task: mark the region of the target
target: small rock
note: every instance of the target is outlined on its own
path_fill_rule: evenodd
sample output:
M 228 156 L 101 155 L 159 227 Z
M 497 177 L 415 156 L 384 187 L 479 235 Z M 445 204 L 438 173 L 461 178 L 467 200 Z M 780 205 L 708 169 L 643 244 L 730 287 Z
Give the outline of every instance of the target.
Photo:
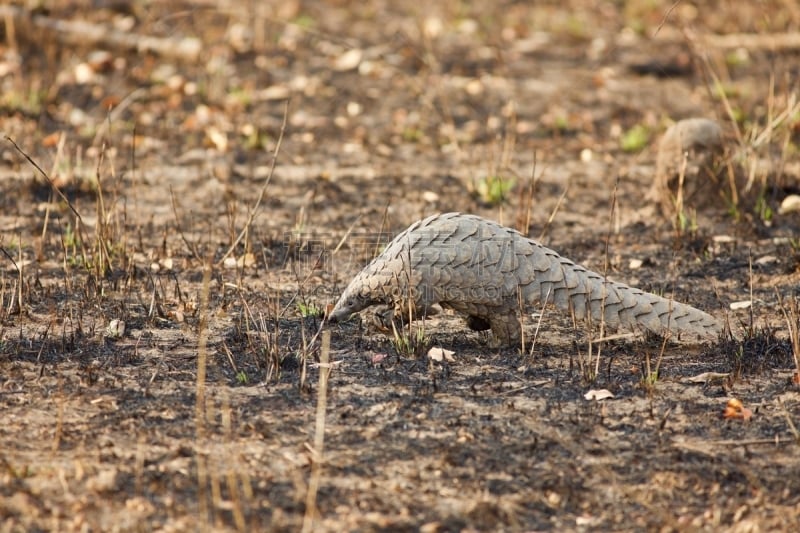
M 351 101 L 347 103 L 346 109 L 349 116 L 353 117 L 357 116 L 361 114 L 363 109 L 360 103 Z
M 473 79 L 468 82 L 465 87 L 466 93 L 472 96 L 476 96 L 482 94 L 484 90 L 483 83 L 478 79 Z
M 441 33 L 443 31 L 444 25 L 441 18 L 433 16 L 431 16 L 425 19 L 423 27 L 426 37 L 433 39 L 437 38 Z

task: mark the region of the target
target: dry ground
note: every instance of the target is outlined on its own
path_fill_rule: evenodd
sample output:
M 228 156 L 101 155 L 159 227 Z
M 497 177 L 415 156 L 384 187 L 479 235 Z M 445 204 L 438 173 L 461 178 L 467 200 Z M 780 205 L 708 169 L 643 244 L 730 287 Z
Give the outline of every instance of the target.
M 307 516 L 314 531 L 795 530 L 800 526 L 800 393 L 789 331 L 800 273 L 797 211 L 778 211 L 786 196 L 800 192 L 797 35 L 800 11 L 792 2 L 536 2 L 306 2 L 95 2 L 72 0 L 3 6 L 0 111 L 0 248 L 0 531 L 88 531 L 299 530 Z M 332 328 L 322 463 L 314 453 L 320 351 L 319 314 L 388 237 L 423 215 L 454 210 L 478 213 L 516 227 L 580 263 L 623 281 L 691 303 L 728 321 L 736 337 L 701 347 L 640 337 L 596 343 L 597 331 L 548 309 L 525 320 L 530 349 L 491 350 L 484 333 L 466 332 L 458 318 L 446 315 L 426 322 L 422 346 L 412 329 L 409 348 L 361 325 L 358 318 Z M 719 119 L 730 138 L 721 176 L 753 177 L 750 190 L 721 181 L 713 197 L 678 223 L 660 216 L 647 195 L 655 170 L 655 140 L 671 121 L 693 116 Z M 321 465 L 315 515 L 306 503 L 314 464 Z M 722 417 L 730 398 L 742 400 L 750 419 Z M 429 345 L 454 350 L 453 360 L 435 361 L 424 356 Z M 614 393 L 610 400 L 586 400 L 584 394 L 602 388 Z M 752 307 L 732 311 L 729 304 L 745 300 Z

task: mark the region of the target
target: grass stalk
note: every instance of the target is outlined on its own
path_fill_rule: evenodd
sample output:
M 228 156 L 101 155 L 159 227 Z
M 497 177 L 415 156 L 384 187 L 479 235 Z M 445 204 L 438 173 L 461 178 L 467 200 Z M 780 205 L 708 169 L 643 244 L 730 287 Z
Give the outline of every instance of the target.
M 318 394 L 317 399 L 314 440 L 312 452 L 312 460 L 311 473 L 306 498 L 306 505 L 301 532 L 306 533 L 314 532 L 314 527 L 319 515 L 317 504 L 317 495 L 320 484 L 324 457 L 325 416 L 326 412 L 328 379 L 332 368 L 329 362 L 330 348 L 330 330 L 323 330 L 322 335 L 322 341 L 320 357 Z

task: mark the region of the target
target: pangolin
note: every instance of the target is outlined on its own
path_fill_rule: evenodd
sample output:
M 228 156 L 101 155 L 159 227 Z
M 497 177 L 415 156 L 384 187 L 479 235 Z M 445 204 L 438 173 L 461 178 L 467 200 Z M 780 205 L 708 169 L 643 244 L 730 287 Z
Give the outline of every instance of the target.
M 468 325 L 474 329 L 492 329 L 495 344 L 511 344 L 520 338 L 519 311 L 524 308 L 549 303 L 581 320 L 590 317 L 594 323 L 604 322 L 607 326 L 649 330 L 661 334 L 684 334 L 691 339 L 713 339 L 722 332 L 722 324 L 712 316 L 696 308 L 607 279 L 603 275 L 590 271 L 515 230 L 474 215 L 458 213 L 433 215 L 414 223 L 390 242 L 382 253 L 371 261 L 348 285 L 328 316 L 330 323 L 345 320 L 354 313 L 377 304 L 387 305 L 401 316 L 421 317 L 432 313 L 435 303 L 466 316 Z

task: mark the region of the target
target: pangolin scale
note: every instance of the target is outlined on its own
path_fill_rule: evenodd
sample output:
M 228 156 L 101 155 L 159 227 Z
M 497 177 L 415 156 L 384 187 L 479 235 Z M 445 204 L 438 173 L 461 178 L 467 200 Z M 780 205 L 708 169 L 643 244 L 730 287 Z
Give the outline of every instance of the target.
M 484 325 L 492 330 L 496 344 L 509 344 L 520 338 L 519 310 L 536 304 L 549 303 L 581 320 L 589 317 L 596 324 L 602 321 L 608 326 L 651 331 L 661 334 L 683 334 L 691 338 L 713 339 L 722 332 L 722 324 L 712 316 L 693 307 L 610 280 L 577 264 L 515 230 L 477 216 L 458 213 L 448 213 L 431 216 L 416 222 L 400 234 L 351 281 L 328 316 L 330 322 L 345 320 L 354 313 L 377 304 L 388 305 L 403 316 L 421 317 L 432 312 L 432 306 L 438 304 L 467 316 L 468 323 L 479 329 Z

